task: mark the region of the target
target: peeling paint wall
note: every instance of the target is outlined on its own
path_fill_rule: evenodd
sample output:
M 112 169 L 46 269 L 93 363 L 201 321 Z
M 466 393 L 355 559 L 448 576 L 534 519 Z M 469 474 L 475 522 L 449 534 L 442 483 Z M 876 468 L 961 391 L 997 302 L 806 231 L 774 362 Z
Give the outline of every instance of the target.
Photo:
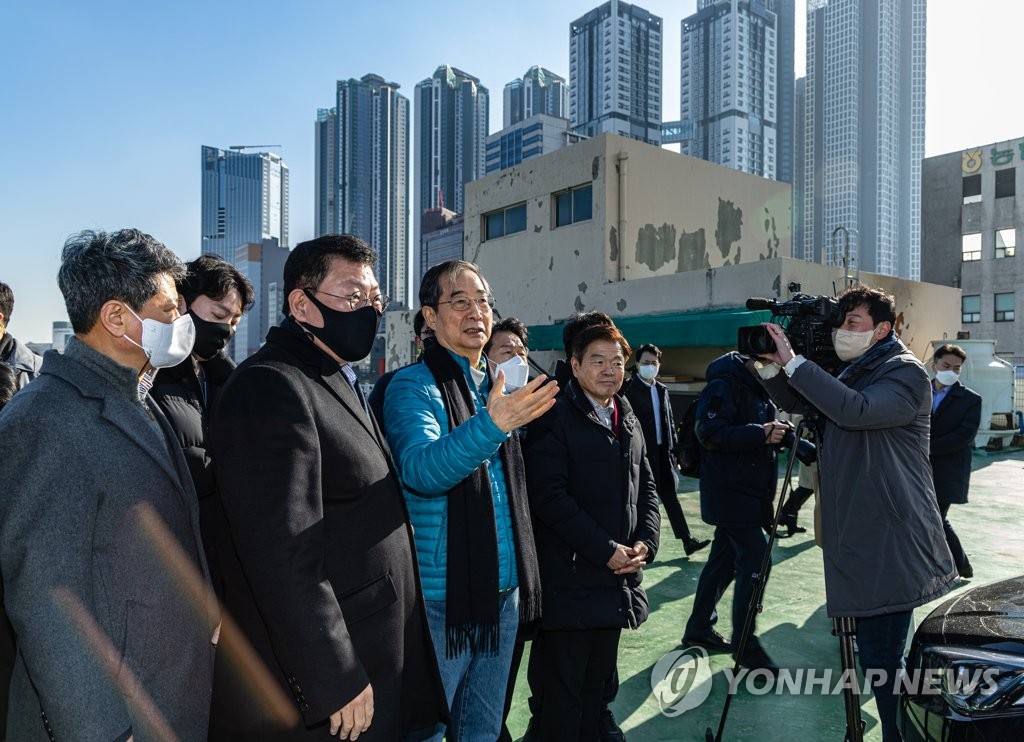
M 414 359 L 413 325 L 414 311 L 405 310 L 401 311 L 389 311 L 384 314 L 384 328 L 386 340 L 385 349 L 385 370 L 390 371 L 411 363 Z

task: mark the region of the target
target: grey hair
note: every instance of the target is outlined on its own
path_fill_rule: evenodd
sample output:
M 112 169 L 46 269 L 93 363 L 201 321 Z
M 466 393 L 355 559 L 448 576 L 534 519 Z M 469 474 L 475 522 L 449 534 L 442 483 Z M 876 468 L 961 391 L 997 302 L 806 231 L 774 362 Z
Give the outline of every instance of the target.
M 421 306 L 437 309 L 444 286 L 452 286 L 461 274 L 466 271 L 471 271 L 477 275 L 487 293 L 492 294 L 489 284 L 478 266 L 471 262 L 463 260 L 450 260 L 431 267 L 424 275 L 419 290 L 419 300 Z
M 98 319 L 101 308 L 109 300 L 121 300 L 137 312 L 159 291 L 158 277 L 166 273 L 176 284 L 186 277 L 186 266 L 171 250 L 148 234 L 130 228 L 111 233 L 103 232 L 83 231 L 68 238 L 64 245 L 57 280 L 64 298 L 68 315 L 75 333 L 85 333 L 92 329 Z

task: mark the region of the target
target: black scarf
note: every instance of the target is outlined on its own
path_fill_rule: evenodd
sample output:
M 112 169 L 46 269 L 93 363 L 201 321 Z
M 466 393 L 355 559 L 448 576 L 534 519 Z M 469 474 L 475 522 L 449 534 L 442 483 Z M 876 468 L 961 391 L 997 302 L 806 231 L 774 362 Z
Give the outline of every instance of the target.
M 487 465 L 485 461 L 472 474 L 448 491 L 447 565 L 446 584 L 446 657 L 453 658 L 472 648 L 481 654 L 497 654 L 499 639 L 498 555 L 495 512 Z M 525 470 L 518 436 L 513 434 L 500 446 L 499 453 L 504 470 L 518 566 L 520 622 L 527 623 L 539 619 L 541 604 L 540 581 L 529 505 L 525 488 Z M 449 430 L 453 430 L 475 414 L 475 403 L 462 368 L 444 347 L 435 343 L 427 347 L 423 354 L 423 360 L 437 382 L 448 418 Z M 491 393 L 502 393 L 493 388 Z

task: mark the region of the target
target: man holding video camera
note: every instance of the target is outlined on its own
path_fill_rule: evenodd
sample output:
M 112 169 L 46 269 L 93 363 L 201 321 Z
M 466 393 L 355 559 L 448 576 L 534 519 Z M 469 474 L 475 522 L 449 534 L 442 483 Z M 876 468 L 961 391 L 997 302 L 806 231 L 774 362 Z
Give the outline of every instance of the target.
M 885 742 L 901 739 L 896 723 L 896 674 L 903 664 L 904 647 L 913 609 L 946 593 L 957 574 L 944 537 L 928 463 L 931 395 L 926 369 L 893 332 L 896 317 L 894 298 L 881 290 L 858 286 L 847 289 L 838 298 L 844 320 L 832 335 L 836 355 L 849 365 L 835 378 L 812 360 L 794 354 L 790 340 L 777 324 L 764 325 L 776 349 L 763 357 L 774 362 L 759 369 L 767 389 L 783 409 L 805 413 L 810 405 L 820 413 L 819 466 L 826 603 L 829 617 L 855 617 L 861 669 L 885 672 L 883 677 L 872 685 Z

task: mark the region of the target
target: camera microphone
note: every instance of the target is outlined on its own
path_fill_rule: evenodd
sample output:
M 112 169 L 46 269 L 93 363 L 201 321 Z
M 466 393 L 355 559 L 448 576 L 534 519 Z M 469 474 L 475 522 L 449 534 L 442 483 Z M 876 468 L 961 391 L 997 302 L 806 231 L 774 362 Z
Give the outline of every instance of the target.
M 758 297 L 753 297 L 746 300 L 746 309 L 751 310 L 773 310 L 777 305 L 777 301 L 773 299 L 762 298 Z

